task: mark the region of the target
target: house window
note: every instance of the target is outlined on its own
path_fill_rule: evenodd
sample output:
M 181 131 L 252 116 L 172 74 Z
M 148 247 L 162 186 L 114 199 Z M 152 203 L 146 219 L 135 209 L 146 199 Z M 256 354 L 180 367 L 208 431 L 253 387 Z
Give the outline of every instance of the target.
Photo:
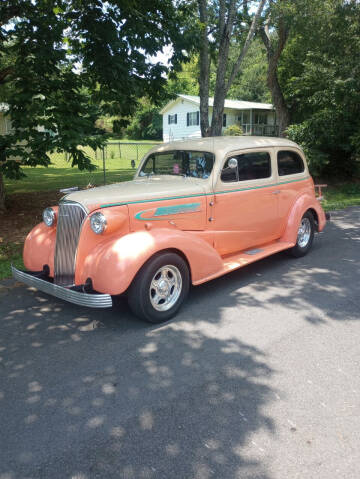
M 224 112 L 223 117 L 223 127 L 226 127 L 227 117 L 227 116 Z
M 266 125 L 267 123 L 267 113 L 265 112 L 255 112 L 254 118 L 254 122 L 255 124 L 259 124 Z
M 174 115 L 168 115 L 168 124 L 177 124 L 177 114 L 172 114 Z
M 195 126 L 199 125 L 199 111 L 195 112 L 188 112 L 187 115 L 187 126 Z
M 279 176 L 291 175 L 293 174 L 302 173 L 304 170 L 304 163 L 301 157 L 296 152 L 292 151 L 279 151 L 277 157 L 278 168 Z

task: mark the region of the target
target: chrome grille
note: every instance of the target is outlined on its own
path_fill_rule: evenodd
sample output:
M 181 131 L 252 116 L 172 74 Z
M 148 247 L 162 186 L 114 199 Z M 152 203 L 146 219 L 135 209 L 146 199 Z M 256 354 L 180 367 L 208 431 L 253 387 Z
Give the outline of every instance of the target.
M 80 204 L 72 202 L 61 202 L 59 206 L 57 225 L 55 253 L 54 266 L 54 283 L 61 286 L 73 286 L 75 282 L 75 265 L 78 242 L 82 225 L 87 214 L 85 210 Z

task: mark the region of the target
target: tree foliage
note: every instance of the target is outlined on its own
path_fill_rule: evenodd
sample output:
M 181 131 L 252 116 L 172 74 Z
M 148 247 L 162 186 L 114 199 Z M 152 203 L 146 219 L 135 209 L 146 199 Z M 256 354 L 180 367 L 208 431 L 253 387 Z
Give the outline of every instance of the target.
M 320 14 L 312 17 L 307 24 L 303 26 L 303 33 L 295 36 L 288 46 L 281 63 L 280 77 L 291 115 L 292 123 L 288 130 L 288 136 L 303 145 L 309 157 L 313 173 L 341 177 L 359 175 L 360 137 L 360 62 L 356 52 L 360 51 L 360 6 L 358 2 L 345 2 L 338 0 L 322 2 Z
M 159 112 L 159 107 L 155 105 L 147 98 L 142 98 L 139 102 L 138 107 L 133 115 L 129 125 L 128 126 L 125 131 L 126 136 L 131 139 L 140 140 L 144 139 L 153 140 L 160 140 L 162 137 L 162 117 Z
M 197 16 L 197 20 L 192 27 L 196 40 L 193 50 L 199 54 L 199 83 L 200 105 L 200 125 L 202 136 L 212 136 L 221 134 L 225 98 L 239 71 L 256 32 L 258 21 L 267 0 L 250 1 L 228 0 L 197 0 L 197 11 L 193 14 Z M 211 61 L 214 61 L 216 72 L 214 91 L 214 98 L 211 123 L 209 125 L 209 97 Z M 236 43 L 239 47 L 233 63 L 229 62 L 231 45 Z M 256 5 L 255 13 L 250 13 L 250 5 Z
M 245 58 L 242 65 L 241 70 L 235 78 L 233 83 L 230 88 L 228 93 L 227 98 L 239 100 L 258 102 L 271 103 L 271 94 L 267 84 L 267 76 L 266 51 L 261 41 L 257 37 L 251 45 Z M 234 57 L 238 51 L 238 47 L 235 43 L 230 50 L 230 62 L 232 65 Z M 212 90 L 213 76 L 211 73 L 210 78 L 210 91 Z
M 137 99 L 145 94 L 153 99 L 165 82 L 165 67 L 149 61 L 149 55 L 154 55 L 172 40 L 182 42 L 176 24 L 176 11 L 172 0 L 154 0 L 150 2 L 135 0 L 108 1 L 94 0 L 14 0 L 10 2 L 2 2 L 0 6 L 0 87 L 2 100 L 8 104 L 13 129 L 11 134 L 0 137 L 0 184 L 4 174 L 15 179 L 22 175 L 21 166 L 49 165 L 49 151 L 67 151 L 74 167 L 92 169 L 90 160 L 79 146 L 99 147 L 105 141 L 95 124 L 96 119 L 105 114 L 114 114 L 127 117 L 136 105 Z M 174 58 L 174 64 L 181 56 L 181 52 Z M 0 207 L 3 202 L 0 185 Z

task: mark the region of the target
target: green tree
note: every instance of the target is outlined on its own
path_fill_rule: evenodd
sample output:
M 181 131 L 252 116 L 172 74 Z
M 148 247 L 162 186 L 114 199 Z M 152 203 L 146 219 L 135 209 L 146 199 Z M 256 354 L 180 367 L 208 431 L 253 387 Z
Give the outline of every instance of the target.
M 142 98 L 139 102 L 138 107 L 131 119 L 130 123 L 124 132 L 129 138 L 137 140 L 147 139 L 148 140 L 160 140 L 162 137 L 162 117 L 159 112 L 159 107 L 155 105 L 147 98 Z
M 261 41 L 257 38 L 256 38 L 251 45 L 245 58 L 244 59 L 241 70 L 234 80 L 233 84 L 230 88 L 227 96 L 228 98 L 258 102 L 271 103 L 271 94 L 267 84 L 266 51 Z M 238 49 L 237 45 L 233 45 L 230 51 L 231 63 Z
M 198 55 L 194 54 L 188 58 L 186 62 L 182 62 L 178 70 L 170 72 L 166 85 L 163 91 L 163 100 L 164 104 L 171 99 L 175 99 L 177 94 L 181 93 L 191 95 L 199 95 L 199 74 Z
M 266 0 L 261 0 L 254 2 L 231 0 L 216 0 L 212 1 L 198 0 L 197 49 L 199 53 L 199 66 L 200 70 L 199 81 L 200 105 L 200 126 L 202 136 L 212 136 L 221 135 L 224 106 L 225 99 L 230 88 L 239 73 L 243 61 L 254 38 L 257 28 Z M 208 105 L 211 57 L 215 57 L 216 75 L 211 125 L 209 125 Z M 236 42 L 240 47 L 232 65 L 229 64 L 229 55 L 232 42 Z M 256 11 L 251 15 L 249 7 L 249 3 L 255 3 Z
M 163 75 L 167 68 L 149 61 L 149 55 L 154 55 L 172 40 L 181 43 L 181 39 L 176 24 L 176 12 L 172 0 L 154 0 L 150 3 L 137 0 L 110 0 L 106 2 L 99 0 L 12 0 L 12 2 L 2 2 L 0 6 L 0 96 L 8 105 L 13 129 L 10 135 L 0 136 L 0 208 L 4 208 L 4 192 L 3 175 L 16 179 L 23 175 L 21 166 L 49 165 L 49 151 L 67 151 L 73 166 L 77 165 L 81 169 L 93 167 L 89 159 L 79 147 L 87 145 L 94 148 L 102 145 L 105 138 L 95 126 L 95 121 L 102 115 L 116 115 L 127 117 L 133 110 L 139 97 L 147 95 L 151 98 L 155 97 L 166 81 Z M 181 57 L 181 48 L 174 57 L 174 65 Z
M 322 2 L 321 9 L 322 14 L 311 17 L 300 33 L 290 41 L 284 53 L 279 70 L 281 83 L 291 116 L 292 124 L 288 129 L 288 135 L 303 146 L 309 157 L 312 170 L 314 174 L 340 177 L 353 176 L 360 173 L 360 65 L 357 53 L 360 49 L 360 4 L 356 2 L 345 2 L 341 0 Z

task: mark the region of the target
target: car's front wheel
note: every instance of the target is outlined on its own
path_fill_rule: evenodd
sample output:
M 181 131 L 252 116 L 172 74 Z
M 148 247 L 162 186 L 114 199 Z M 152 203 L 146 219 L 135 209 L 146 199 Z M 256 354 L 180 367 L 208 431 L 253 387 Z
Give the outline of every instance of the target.
M 143 266 L 135 278 L 130 287 L 128 294 L 128 303 L 133 313 L 140 318 L 152 323 L 159 323 L 167 320 L 174 316 L 178 311 L 186 297 L 189 291 L 190 277 L 188 266 L 186 262 L 182 257 L 175 253 L 169 252 L 164 252 L 153 257 Z
M 314 237 L 315 229 L 315 224 L 313 214 L 308 210 L 303 216 L 300 222 L 299 229 L 298 227 L 297 241 L 295 246 L 289 250 L 290 254 L 295 257 L 299 257 L 303 256 L 308 253 L 312 245 Z

